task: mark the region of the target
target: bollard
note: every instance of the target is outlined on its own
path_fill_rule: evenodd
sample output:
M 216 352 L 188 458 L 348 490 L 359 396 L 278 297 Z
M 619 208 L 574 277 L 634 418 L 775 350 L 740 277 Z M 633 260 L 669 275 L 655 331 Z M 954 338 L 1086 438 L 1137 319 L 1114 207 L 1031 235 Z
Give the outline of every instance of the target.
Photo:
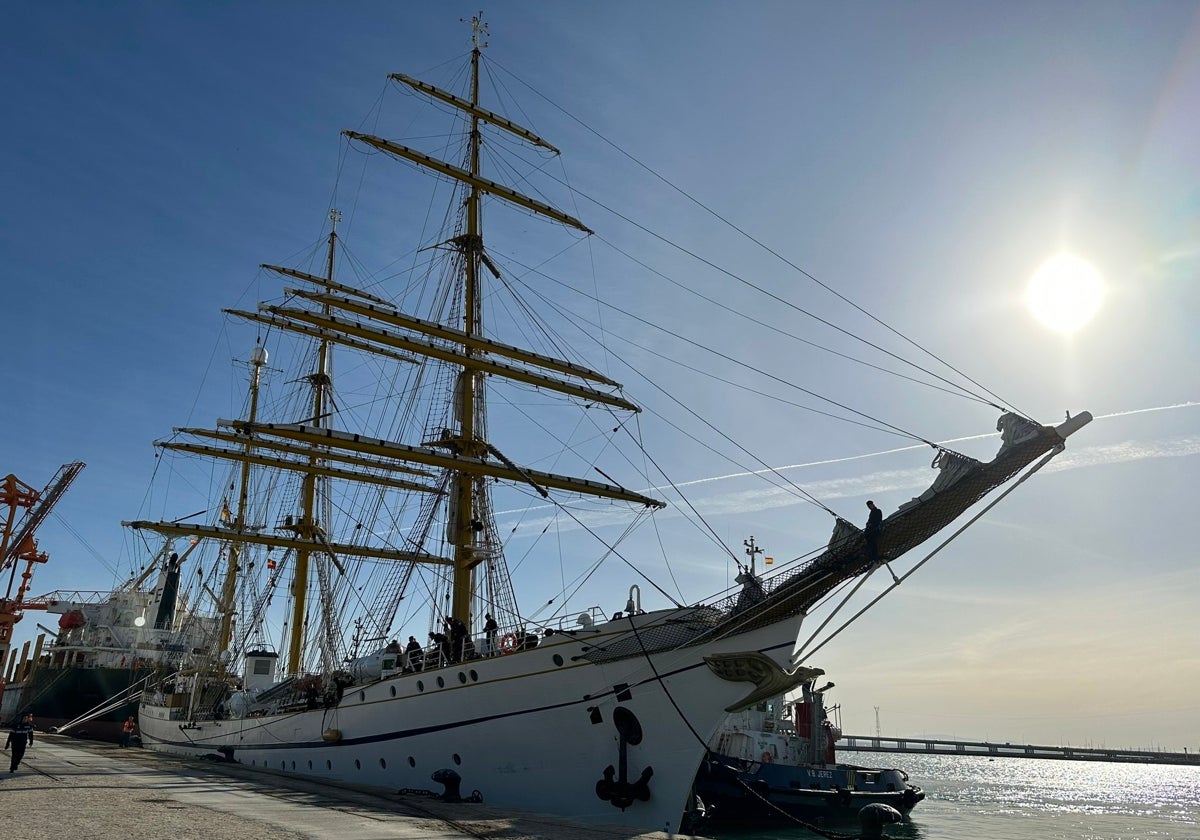
M 431 780 L 444 786 L 444 791 L 440 798 L 446 802 L 462 802 L 460 791 L 461 777 L 457 772 L 451 769 L 440 769 L 431 774 Z

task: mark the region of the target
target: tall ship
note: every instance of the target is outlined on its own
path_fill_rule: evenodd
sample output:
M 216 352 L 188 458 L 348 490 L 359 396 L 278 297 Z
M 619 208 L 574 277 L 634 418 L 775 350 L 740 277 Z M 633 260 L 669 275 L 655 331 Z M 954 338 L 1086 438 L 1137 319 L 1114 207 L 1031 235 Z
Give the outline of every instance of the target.
M 678 831 L 706 745 L 728 714 L 800 688 L 819 672 L 792 659 L 801 619 L 818 600 L 919 546 L 996 488 L 1061 451 L 1067 436 L 1091 419 L 1084 413 L 1055 428 L 1006 412 L 1001 450 L 987 463 L 946 452 L 933 488 L 867 532 L 838 517 L 823 548 L 764 573 L 744 572 L 730 590 L 683 604 L 648 579 L 628 537 L 666 506 L 648 476 L 654 456 L 642 449 L 637 404 L 611 375 L 585 360 L 609 351 L 572 336 L 583 321 L 534 293 L 517 294 L 538 277 L 484 236 L 484 213 L 502 243 L 530 232 L 586 242 L 593 232 L 579 219 L 524 189 L 559 152 L 544 139 L 493 109 L 479 95 L 485 27 L 475 19 L 470 57 L 456 92 L 399 73 L 388 77 L 415 104 L 447 119 L 448 131 L 414 134 L 443 149 L 438 155 L 374 134 L 344 130 L 347 147 L 428 177 L 432 189 L 449 191 L 447 212 L 421 210 L 407 279 L 365 270 L 340 237 L 335 209 L 319 255 L 299 266 L 264 265 L 285 287 L 256 308 L 225 310 L 257 335 L 245 367 L 246 397 L 239 417 L 177 429 L 158 444 L 172 471 L 198 466 L 209 479 L 173 482 L 173 489 L 212 488 L 200 514 L 190 497 L 162 515 L 122 524 L 197 549 L 181 567 L 181 597 L 171 625 L 180 638 L 211 638 L 146 683 L 137 719 L 144 745 L 167 753 L 220 756 L 253 767 L 394 789 L 429 787 L 431 778 L 493 804 L 645 830 Z M 552 562 L 540 574 L 562 582 L 562 594 L 522 608 L 514 569 L 549 555 L 567 527 L 596 541 L 585 555 L 571 539 L 571 572 Z M 553 534 L 512 555 L 512 529 L 501 521 Z M 510 161 L 526 143 L 540 162 L 520 173 Z M 624 603 L 597 605 L 604 596 L 616 586 Z M 360 214 L 396 204 L 363 201 Z

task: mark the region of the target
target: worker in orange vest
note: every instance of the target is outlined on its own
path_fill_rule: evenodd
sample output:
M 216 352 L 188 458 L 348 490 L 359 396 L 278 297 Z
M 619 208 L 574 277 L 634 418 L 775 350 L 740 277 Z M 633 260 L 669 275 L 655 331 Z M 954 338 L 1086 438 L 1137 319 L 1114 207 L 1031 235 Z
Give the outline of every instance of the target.
M 130 746 L 131 739 L 136 730 L 135 720 L 133 716 L 129 716 L 122 726 L 122 733 L 120 741 L 120 747 L 126 747 Z

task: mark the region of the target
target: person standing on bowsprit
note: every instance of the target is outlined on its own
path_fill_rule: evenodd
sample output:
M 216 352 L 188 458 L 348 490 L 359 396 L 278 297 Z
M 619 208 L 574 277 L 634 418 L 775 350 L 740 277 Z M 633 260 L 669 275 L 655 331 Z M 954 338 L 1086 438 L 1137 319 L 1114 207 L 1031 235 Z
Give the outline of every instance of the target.
M 865 537 L 868 557 L 872 563 L 878 563 L 880 559 L 878 551 L 878 541 L 881 530 L 883 517 L 881 509 L 876 506 L 873 501 L 868 500 L 866 504 L 870 511 L 867 523 L 863 532 Z
M 27 745 L 31 745 L 33 741 L 34 730 L 32 714 L 27 713 L 15 723 L 12 727 L 5 744 L 5 749 L 11 748 L 10 773 L 15 772 L 25 754 Z

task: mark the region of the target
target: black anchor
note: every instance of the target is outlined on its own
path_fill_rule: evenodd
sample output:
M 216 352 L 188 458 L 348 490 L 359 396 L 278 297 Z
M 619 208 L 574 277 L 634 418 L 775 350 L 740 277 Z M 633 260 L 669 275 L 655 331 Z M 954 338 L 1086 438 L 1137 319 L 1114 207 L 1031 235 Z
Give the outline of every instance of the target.
M 610 763 L 603 772 L 603 779 L 597 782 L 596 787 L 597 796 L 623 810 L 635 801 L 648 801 L 650 797 L 649 780 L 653 775 L 652 767 L 647 766 L 635 782 L 628 781 L 628 761 L 627 746 L 632 745 L 636 746 L 642 741 L 643 735 L 642 728 L 635 714 L 624 706 L 617 706 L 613 713 L 613 722 L 620 736 L 619 757 L 619 778 L 613 779 L 617 772 Z

